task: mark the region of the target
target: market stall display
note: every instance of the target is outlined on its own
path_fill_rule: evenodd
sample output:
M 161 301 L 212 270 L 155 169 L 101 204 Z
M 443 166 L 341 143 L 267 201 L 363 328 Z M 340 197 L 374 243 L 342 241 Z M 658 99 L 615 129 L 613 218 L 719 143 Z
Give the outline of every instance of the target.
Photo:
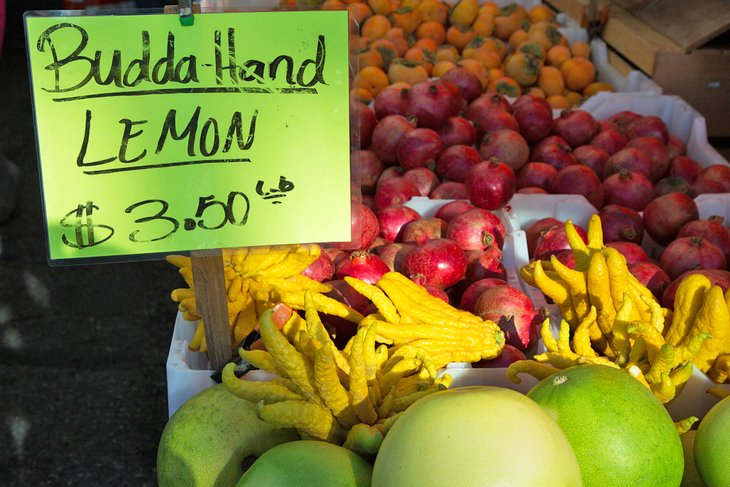
M 163 248 L 172 272 L 180 272 L 181 284 L 169 293 L 178 310 L 167 366 L 169 424 L 160 439 L 157 474 L 160 485 L 215 484 L 260 485 L 274 470 L 290 483 L 301 473 L 326 483 L 340 481 L 346 485 L 404 485 L 484 484 L 484 478 L 572 485 L 680 485 L 689 447 L 699 475 L 709 483 L 722 477 L 711 442 L 727 431 L 724 411 L 730 374 L 730 230 L 727 226 L 730 165 L 708 144 L 704 117 L 678 97 L 666 96 L 640 73 L 624 78 L 611 71 L 603 43 L 541 3 L 415 0 L 325 1 L 310 12 L 350 10 L 350 50 L 340 47 L 341 61 L 354 60 L 349 87 L 345 69 L 337 99 L 350 109 L 349 141 L 342 122 L 337 133 L 361 184 L 353 193 L 339 191 L 352 211 L 331 243 L 320 242 L 311 234 L 297 233 L 300 242 L 269 243 L 250 238 L 236 247 L 230 240 L 205 254 L 199 251 L 207 245 Z M 186 232 L 246 223 L 235 218 L 234 203 L 245 193 L 231 192 L 227 203 L 201 196 L 196 219 L 184 218 Z M 324 36 L 318 38 L 315 57 L 303 61 L 296 88 L 282 87 L 281 92 L 317 93 L 301 81 L 309 64 L 324 87 Z M 255 192 L 271 207 L 296 185 L 280 174 L 278 188 L 259 179 Z M 219 227 L 207 226 L 202 211 L 219 204 L 226 215 Z M 528 458 L 529 468 L 505 467 L 520 452 Z M 229 66 L 232 75 L 254 83 L 257 77 Z M 90 201 L 77 212 L 97 210 Z M 339 33 L 348 35 L 343 15 Z M 343 123 L 348 111 L 335 109 Z M 281 468 L 282 458 L 297 460 Z M 282 11 L 296 7 L 282 1 Z

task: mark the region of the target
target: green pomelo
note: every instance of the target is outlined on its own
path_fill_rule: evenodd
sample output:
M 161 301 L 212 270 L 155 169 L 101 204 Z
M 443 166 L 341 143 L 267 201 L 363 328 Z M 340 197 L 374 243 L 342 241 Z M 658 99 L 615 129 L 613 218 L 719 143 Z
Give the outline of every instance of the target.
M 402 413 L 385 437 L 374 463 L 372 487 L 513 486 L 580 486 L 581 482 L 579 467 L 575 456 L 565 436 L 555 422 L 535 403 L 521 393 L 505 388 L 490 386 L 467 386 L 435 393 L 418 400 Z
M 701 421 L 697 430 L 694 446 L 694 460 L 699 475 L 708 487 L 730 486 L 730 397 L 726 397 L 711 408 Z
M 680 436 L 683 448 L 684 456 L 684 470 L 681 487 L 705 487 L 697 471 L 694 460 L 694 443 L 697 430 L 690 430 Z
M 160 487 L 212 486 L 221 487 L 234 486 L 244 473 L 244 461 L 253 456 L 257 457 L 278 444 L 300 439 L 298 433 L 292 428 L 275 427 L 259 419 L 253 403 L 239 398 L 228 392 L 223 384 L 217 384 L 200 392 L 188 400 L 174 413 L 163 430 L 157 451 L 157 478 Z
M 541 405 L 548 414 L 556 420 L 568 438 L 579 461 L 584 485 L 590 487 L 621 486 L 646 487 L 679 486 L 683 475 L 683 448 L 672 419 L 663 405 L 644 385 L 624 371 L 604 365 L 581 365 L 557 372 L 541 381 L 526 394 Z
M 341 446 L 321 441 L 309 440 L 299 440 L 278 445 L 268 450 L 255 461 L 238 482 L 237 487 L 370 487 L 372 472 L 372 465 L 352 451 Z

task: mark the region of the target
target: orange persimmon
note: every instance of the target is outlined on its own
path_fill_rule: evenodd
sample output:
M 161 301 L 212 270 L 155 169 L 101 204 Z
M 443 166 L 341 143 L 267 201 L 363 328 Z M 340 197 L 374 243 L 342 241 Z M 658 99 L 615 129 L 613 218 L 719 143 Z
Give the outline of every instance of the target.
M 547 50 L 546 57 L 546 61 L 548 65 L 559 67 L 563 62 L 572 57 L 571 53 L 569 48 L 563 45 L 558 44 L 551 47 Z
M 476 18 L 479 8 L 479 4 L 478 0 L 458 0 L 457 2 L 451 10 L 449 14 L 449 21 L 452 25 L 456 25 L 466 27 L 471 25 Z
M 579 57 L 575 57 L 565 61 L 559 66 L 564 79 L 566 88 L 572 91 L 580 91 L 595 80 L 595 68 L 592 62 L 585 58 Z
M 392 5 L 391 0 L 367 0 L 367 3 L 371 9 L 374 14 L 387 15 L 391 13 L 393 9 Z
M 570 45 L 570 50 L 573 56 L 573 57 L 577 57 L 590 58 L 590 46 L 585 42 L 581 41 L 577 41 Z
M 502 94 L 506 96 L 515 97 L 515 98 L 521 95 L 522 89 L 518 82 L 508 76 L 504 76 L 490 81 L 486 91 L 491 93 L 494 92 Z
M 454 46 L 460 51 L 476 36 L 476 32 L 469 27 L 462 27 L 455 25 L 450 25 L 446 32 L 446 41 L 450 44 Z
M 449 15 L 449 6 L 439 0 L 422 0 L 415 8 L 420 11 L 423 22 L 436 21 L 443 25 L 445 25 Z
M 558 68 L 554 66 L 543 66 L 538 75 L 538 85 L 544 92 L 547 96 L 558 95 L 563 95 L 565 88 L 564 80 L 562 74 Z
M 559 110 L 563 110 L 568 108 L 573 105 L 568 99 L 565 95 L 559 94 L 561 95 L 553 95 L 547 96 L 546 100 L 552 109 Z
M 425 68 L 420 64 L 402 59 L 395 59 L 390 65 L 388 71 L 388 77 L 392 85 L 398 82 L 405 82 L 412 86 L 420 82 L 428 80 L 429 75 Z
M 444 43 L 446 39 L 446 30 L 443 24 L 434 20 L 422 22 L 416 29 L 416 38 L 421 39 L 427 38 L 433 40 L 436 48 Z
M 384 37 L 389 29 L 393 26 L 390 21 L 385 15 L 379 14 L 374 14 L 366 19 L 361 26 L 361 36 L 370 39 L 376 39 Z
M 412 7 L 402 7 L 390 13 L 390 18 L 393 26 L 402 28 L 406 35 L 414 34 L 416 30 L 422 21 L 421 12 Z
M 359 71 L 355 76 L 353 84 L 353 88 L 363 88 L 372 93 L 373 97 L 377 96 L 380 91 L 390 84 L 389 76 L 388 76 L 383 69 L 373 66 L 366 66 Z

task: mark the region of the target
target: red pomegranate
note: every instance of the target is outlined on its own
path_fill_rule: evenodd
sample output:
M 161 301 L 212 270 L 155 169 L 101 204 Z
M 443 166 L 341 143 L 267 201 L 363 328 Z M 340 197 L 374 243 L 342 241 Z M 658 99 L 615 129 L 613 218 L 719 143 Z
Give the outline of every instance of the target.
M 498 247 L 494 246 L 483 250 L 466 250 L 467 266 L 465 273 L 464 282 L 467 286 L 474 282 L 487 278 L 495 278 L 507 280 L 507 271 L 501 261 L 502 253 Z
M 526 353 L 532 352 L 537 343 L 538 335 L 538 327 L 543 320 L 541 312 L 534 309 L 532 302 L 527 295 L 518 288 L 508 285 L 490 287 L 483 291 L 479 297 L 474 307 L 474 312 L 483 319 L 488 319 L 496 323 L 505 334 L 505 339 L 507 343 Z
M 600 218 L 603 231 L 603 242 L 624 241 L 633 242 L 637 244 L 641 244 L 643 237 L 644 231 L 642 215 L 637 210 L 630 208 L 614 204 L 609 204 L 602 207 L 598 212 Z
M 415 122 L 402 115 L 396 114 L 389 115 L 379 120 L 372 133 L 372 140 L 370 148 L 386 164 L 397 164 L 397 145 L 403 135 L 408 132 L 416 128 Z
M 585 110 L 575 109 L 569 109 L 563 111 L 559 117 L 554 122 L 553 129 L 553 133 L 565 139 L 569 145 L 573 148 L 590 143 L 599 130 L 599 125 L 594 116 Z
M 519 170 L 522 166 L 528 162 L 530 151 L 528 143 L 522 135 L 517 131 L 505 129 L 488 132 L 482 139 L 479 145 L 478 151 L 483 159 L 488 160 L 495 157 L 515 171 Z
M 344 279 L 345 275 L 362 280 L 371 284 L 375 284 L 382 276 L 382 275 L 390 270 L 386 264 L 376 255 L 366 250 L 358 250 L 349 254 L 348 258 L 340 260 L 338 264 L 335 268 L 335 279 Z
M 376 214 L 379 224 L 381 236 L 390 242 L 400 241 L 402 236 L 402 229 L 408 222 L 420 219 L 420 214 L 414 209 L 401 204 L 379 209 Z
M 686 277 L 693 274 L 701 274 L 705 276 L 710 280 L 711 284 L 720 286 L 725 293 L 730 287 L 730 272 L 725 270 L 713 269 L 693 269 L 682 274 L 678 277 L 672 280 L 670 284 L 665 288 L 662 294 L 661 303 L 664 308 L 674 309 L 674 303 L 677 288 Z
M 465 187 L 467 196 L 471 203 L 478 207 L 493 211 L 504 207 L 514 194 L 516 190 L 516 177 L 514 171 L 506 164 L 496 159 L 492 159 L 487 161 L 483 161 L 474 166 L 469 172 L 465 181 Z
M 350 156 L 351 160 L 351 164 L 355 169 L 359 171 L 360 177 L 361 191 L 365 194 L 374 194 L 376 184 L 384 168 L 384 164 L 372 150 L 353 150 Z
M 433 189 L 437 187 L 441 182 L 436 173 L 432 170 L 426 167 L 416 167 L 409 169 L 401 176 L 415 185 L 418 189 L 420 196 L 429 196 Z
M 410 169 L 418 167 L 426 167 L 435 171 L 436 161 L 443 150 L 443 144 L 440 137 L 434 130 L 420 127 L 403 134 L 396 147 L 396 155 L 398 163 L 406 169 Z
M 564 226 L 563 222 L 553 217 L 545 217 L 528 224 L 525 230 L 525 233 L 528 250 L 528 255 L 533 256 L 538 239 L 542 233 L 555 226 Z
M 410 181 L 401 176 L 391 178 L 379 183 L 376 189 L 375 196 L 375 202 L 376 208 L 381 209 L 390 206 L 402 204 L 408 201 L 412 198 L 420 195 L 418 187 Z
M 697 269 L 719 269 L 724 270 L 726 267 L 726 260 L 725 255 L 721 249 L 701 237 L 680 237 L 669 243 L 661 254 L 659 263 L 662 269 L 668 274 L 670 278 L 675 279 L 684 272 Z
M 366 249 L 370 247 L 378 236 L 380 231 L 378 219 L 372 209 L 361 203 L 353 202 L 351 214 L 351 229 L 352 241 L 348 242 L 340 242 L 330 243 L 329 246 L 334 248 L 343 250 Z
M 688 222 L 699 218 L 699 213 L 698 208 L 693 198 L 686 194 L 682 193 L 671 193 L 652 200 L 644 209 L 643 218 L 645 231 L 649 234 L 656 243 L 666 246 L 673 241 L 684 224 Z
M 474 145 L 477 139 L 477 131 L 473 124 L 468 120 L 460 116 L 453 116 L 448 119 L 444 125 L 437 130 L 437 132 L 442 141 L 444 147 L 448 147 L 460 144 L 470 146 Z
M 380 246 L 375 249 L 376 253 L 380 258 L 388 267 L 391 271 L 400 272 L 402 271 L 402 263 L 407 253 L 416 246 L 415 244 L 405 243 L 390 243 Z
M 427 284 L 443 288 L 448 287 L 456 283 L 464 277 L 466 269 L 466 257 L 463 250 L 452 240 L 443 238 L 430 240 L 421 245 L 414 248 L 406 255 L 403 264 L 404 274 L 411 278 L 418 276 Z
M 667 144 L 667 148 L 670 159 L 680 156 L 686 155 L 686 145 L 683 140 L 676 135 L 670 133 L 669 138 Z
M 643 174 L 624 169 L 605 178 L 603 182 L 605 195 L 604 204 L 616 204 L 639 211 L 643 211 L 646 206 L 652 201 L 653 195 L 653 186 L 650 180 Z
M 670 160 L 669 175 L 673 177 L 679 177 L 690 183 L 694 182 L 702 169 L 702 167 L 695 159 L 685 156 L 680 155 L 675 157 Z
M 603 185 L 601 181 L 593 170 L 587 166 L 579 164 L 575 164 L 563 168 L 558 171 L 551 180 L 549 189 L 552 194 L 574 194 L 583 196 L 597 209 L 603 206 L 605 194 Z
M 490 247 L 495 246 L 501 249 L 503 245 L 506 232 L 504 224 L 497 215 L 488 209 L 478 208 L 473 208 L 453 218 L 448 224 L 445 236 L 455 242 L 464 250 L 483 250 Z
M 362 102 L 350 99 L 350 145 L 353 149 L 366 148 L 371 145 L 375 127 L 377 124 L 377 118 L 372 108 Z
M 625 147 L 627 144 L 629 139 L 617 129 L 613 127 L 607 127 L 602 129 L 599 133 L 595 135 L 590 144 L 603 150 L 609 154 L 609 156 L 614 154 Z
M 322 251 L 317 259 L 304 270 L 300 273 L 319 282 L 330 281 L 334 275 L 334 264 L 332 259 L 328 253 L 324 251 Z
M 723 224 L 723 216 L 715 215 L 705 219 L 700 219 L 687 222 L 680 230 L 677 235 L 678 238 L 695 236 L 703 238 L 716 246 L 723 251 L 727 261 L 730 262 L 730 229 Z
M 647 287 L 658 300 L 661 299 L 664 289 L 671 283 L 671 279 L 667 273 L 658 265 L 652 262 L 636 262 L 628 266 L 629 271 L 635 276 L 640 283 Z
M 551 179 L 558 173 L 556 168 L 549 164 L 541 162 L 529 162 L 518 170 L 516 176 L 517 188 L 520 189 L 530 187 L 536 187 L 548 190 Z
M 605 244 L 608 247 L 612 247 L 619 251 L 626 259 L 628 265 L 639 262 L 649 262 L 651 259 L 645 250 L 638 244 L 634 242 L 624 241 L 612 241 Z
M 662 178 L 668 171 L 670 164 L 669 155 L 666 146 L 658 138 L 649 136 L 632 138 L 628 143 L 626 147 L 634 147 L 645 153 L 649 158 L 651 162 L 650 179 L 655 182 Z
M 430 198 L 433 199 L 467 199 L 468 197 L 465 183 L 454 181 L 444 181 L 431 191 Z
M 558 225 L 541 232 L 536 241 L 535 248 L 532 260 L 548 260 L 550 256 L 571 248 L 567 238 L 564 225 Z M 584 229 L 578 225 L 574 225 L 576 230 L 583 240 L 587 243 L 587 235 Z
M 608 152 L 596 146 L 588 144 L 590 145 L 581 145 L 573 150 L 573 155 L 579 164 L 585 165 L 593 170 L 599 179 L 603 180 L 605 177 L 605 170 L 606 164 L 610 156 Z
M 407 223 L 403 228 L 401 241 L 404 243 L 412 243 L 418 245 L 422 245 L 427 241 L 433 239 L 445 237 L 448 224 L 439 218 L 422 218 Z
M 457 144 L 446 148 L 440 155 L 437 160 L 436 171 L 439 177 L 445 180 L 464 182 L 469 170 L 478 163 L 481 162 L 482 158 L 478 151 L 470 145 Z
M 519 125 L 519 130 L 529 144 L 534 144 L 548 136 L 553 129 L 554 124 L 551 107 L 548 105 L 531 100 L 533 99 L 541 100 L 535 97 L 531 97 L 530 101 L 518 104 L 516 108 L 513 105 L 513 114 Z M 528 97 L 531 95 L 522 95 Z
M 395 83 L 386 87 L 375 96 L 373 103 L 373 108 L 378 120 L 390 115 L 396 114 L 405 115 L 408 98 L 408 93 L 410 89 L 410 85 L 403 83 Z
M 500 285 L 508 285 L 505 280 L 498 278 L 485 278 L 473 282 L 466 287 L 461 296 L 459 308 L 472 313 L 474 312 L 474 307 L 479 297 L 484 290 Z
M 648 115 L 649 116 L 643 116 L 631 122 L 627 128 L 627 136 L 631 139 L 639 137 L 648 136 L 658 138 L 663 144 L 667 144 L 669 137 L 669 131 L 665 123 L 660 117 Z
M 464 200 L 454 200 L 446 203 L 438 208 L 434 216 L 442 219 L 448 223 L 457 216 L 476 207 L 468 201 Z
M 651 181 L 652 162 L 648 155 L 636 147 L 626 147 L 610 156 L 606 163 L 604 170 L 604 179 L 613 174 L 617 173 L 623 169 L 640 173 L 647 177 Z
M 415 119 L 418 127 L 427 128 L 436 130 L 446 123 L 449 117 L 458 115 L 459 106 L 456 99 L 453 91 L 444 83 L 434 80 L 419 82 L 412 86 L 408 93 L 408 104 L 406 110 L 406 116 Z
M 702 168 L 697 177 L 695 182 L 702 181 L 715 181 L 720 183 L 725 192 L 730 192 L 730 165 L 717 163 L 719 164 L 713 164 Z

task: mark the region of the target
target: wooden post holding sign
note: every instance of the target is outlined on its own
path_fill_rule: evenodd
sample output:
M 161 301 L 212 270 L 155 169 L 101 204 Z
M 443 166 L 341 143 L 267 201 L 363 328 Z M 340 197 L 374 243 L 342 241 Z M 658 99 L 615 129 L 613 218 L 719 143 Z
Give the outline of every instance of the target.
M 50 265 L 162 258 L 169 253 L 189 252 L 193 261 L 196 299 L 204 320 L 209 357 L 215 368 L 229 360 L 231 351 L 221 248 L 350 240 L 350 190 L 348 17 L 346 10 L 289 11 L 212 13 L 187 17 L 163 14 L 84 15 L 82 11 L 27 12 L 25 20 L 49 260 Z

